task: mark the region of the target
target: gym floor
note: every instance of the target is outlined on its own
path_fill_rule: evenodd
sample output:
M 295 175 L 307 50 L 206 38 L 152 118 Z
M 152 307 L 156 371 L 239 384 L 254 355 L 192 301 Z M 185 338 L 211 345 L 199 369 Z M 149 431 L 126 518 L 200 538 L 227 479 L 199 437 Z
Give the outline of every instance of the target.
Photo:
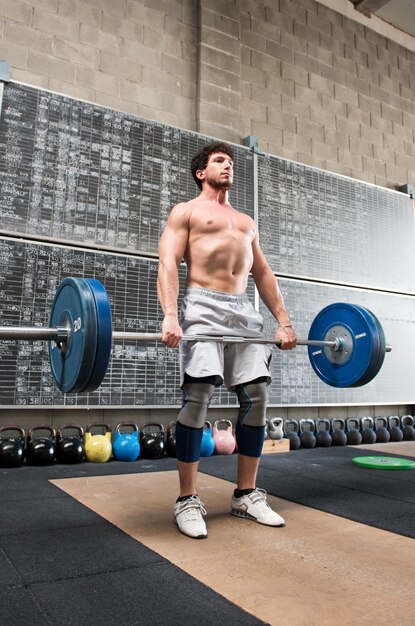
M 415 441 L 367 446 L 305 449 L 262 456 L 258 484 L 267 490 L 270 503 L 286 518 L 286 528 L 271 528 L 228 515 L 236 471 L 236 456 L 215 456 L 201 460 L 198 491 L 208 510 L 208 540 L 190 540 L 179 533 L 172 520 L 172 509 L 177 489 L 175 459 L 100 464 L 62 465 L 1 469 L 0 564 L 0 624 L 70 626 L 103 624 L 107 626 L 208 624 L 301 626 L 354 624 L 365 625 L 412 625 L 414 621 L 413 582 L 415 578 L 414 544 L 415 532 L 415 471 L 393 471 L 364 469 L 351 464 L 354 456 L 377 455 L 415 459 Z

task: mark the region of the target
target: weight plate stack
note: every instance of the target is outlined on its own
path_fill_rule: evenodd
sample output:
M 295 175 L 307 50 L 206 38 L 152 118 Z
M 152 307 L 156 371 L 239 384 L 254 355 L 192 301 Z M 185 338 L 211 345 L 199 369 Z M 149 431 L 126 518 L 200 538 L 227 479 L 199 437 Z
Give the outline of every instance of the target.
M 326 307 L 320 311 L 312 323 L 308 336 L 308 340 L 326 341 L 331 339 L 333 334 L 344 342 L 340 350 L 336 352 L 331 348 L 319 348 L 312 346 L 308 347 L 309 360 L 317 376 L 327 384 L 336 387 L 343 387 L 360 386 L 372 379 L 377 372 L 380 359 L 381 340 L 377 324 L 369 312 L 357 305 L 346 303 L 335 303 Z M 335 358 L 335 354 L 339 354 L 339 359 Z
M 90 289 L 95 301 L 97 324 L 97 344 L 95 360 L 90 376 L 89 380 L 82 393 L 92 392 L 97 389 L 101 384 L 107 371 L 111 353 L 112 343 L 112 318 L 109 300 L 104 286 L 96 279 L 84 279 Z
M 372 346 L 372 352 L 369 365 L 359 380 L 352 385 L 354 387 L 362 386 L 368 383 L 373 379 L 377 372 L 378 365 L 381 355 L 381 344 L 378 327 L 373 316 L 369 310 L 359 305 L 355 305 L 367 320 L 368 326 L 371 330 L 373 343 Z
M 378 334 L 379 344 L 379 350 L 377 362 L 373 364 L 373 368 L 369 370 L 360 385 L 353 385 L 356 386 L 360 386 L 366 384 L 372 380 L 376 376 L 380 370 L 383 364 L 386 352 L 386 341 L 385 336 L 382 325 L 378 319 L 373 312 L 366 308 L 360 307 L 373 321 L 375 325 Z
M 66 327 L 69 333 L 68 340 L 58 345 L 53 341 L 49 341 L 49 357 L 52 374 L 56 384 L 63 393 L 82 393 L 87 388 L 92 375 L 95 364 L 97 350 L 98 334 L 97 308 L 93 294 L 85 279 L 79 278 L 67 278 L 62 281 L 57 291 L 52 305 L 50 323 L 51 327 Z

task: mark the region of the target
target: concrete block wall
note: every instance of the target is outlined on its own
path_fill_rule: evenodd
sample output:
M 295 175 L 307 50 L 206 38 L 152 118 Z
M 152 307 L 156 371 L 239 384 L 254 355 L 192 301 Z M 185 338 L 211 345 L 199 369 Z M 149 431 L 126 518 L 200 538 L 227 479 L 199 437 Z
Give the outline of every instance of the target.
M 409 49 L 370 29 L 370 23 L 363 25 L 314 0 L 280 0 L 276 2 L 245 2 L 240 1 L 242 105 L 243 133 L 256 135 L 264 151 L 383 186 L 395 188 L 404 182 L 415 183 L 415 105 L 415 49 Z
M 178 127 L 196 130 L 195 108 L 197 65 L 197 4 L 191 0 L 0 0 L 0 58 L 9 62 L 12 79 Z
M 48 89 L 147 118 L 238 143 L 248 134 L 256 135 L 264 151 L 393 189 L 404 183 L 415 185 L 415 38 L 406 37 L 399 31 L 352 10 L 348 0 L 222 0 L 0 0 L 0 58 L 10 63 L 12 79 Z

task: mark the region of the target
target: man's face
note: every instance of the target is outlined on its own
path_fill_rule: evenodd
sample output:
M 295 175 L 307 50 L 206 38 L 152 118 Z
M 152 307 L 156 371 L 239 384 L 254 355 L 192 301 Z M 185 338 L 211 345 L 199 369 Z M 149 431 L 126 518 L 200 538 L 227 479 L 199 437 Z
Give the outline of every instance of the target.
M 206 180 L 213 188 L 220 189 L 229 189 L 233 182 L 233 162 L 230 156 L 222 152 L 210 154 L 207 166 L 204 170 L 198 170 L 203 175 L 202 180 Z

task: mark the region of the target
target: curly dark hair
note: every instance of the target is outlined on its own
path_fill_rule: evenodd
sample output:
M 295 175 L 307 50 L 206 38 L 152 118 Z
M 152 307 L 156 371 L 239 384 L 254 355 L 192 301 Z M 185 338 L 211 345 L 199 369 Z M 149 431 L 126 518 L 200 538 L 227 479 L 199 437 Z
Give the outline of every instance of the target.
M 200 190 L 202 190 L 202 182 L 196 175 L 197 170 L 204 170 L 207 166 L 210 156 L 215 153 L 222 152 L 228 155 L 234 161 L 234 153 L 230 145 L 219 141 L 206 144 L 192 159 L 191 164 L 191 172 L 194 179 Z

